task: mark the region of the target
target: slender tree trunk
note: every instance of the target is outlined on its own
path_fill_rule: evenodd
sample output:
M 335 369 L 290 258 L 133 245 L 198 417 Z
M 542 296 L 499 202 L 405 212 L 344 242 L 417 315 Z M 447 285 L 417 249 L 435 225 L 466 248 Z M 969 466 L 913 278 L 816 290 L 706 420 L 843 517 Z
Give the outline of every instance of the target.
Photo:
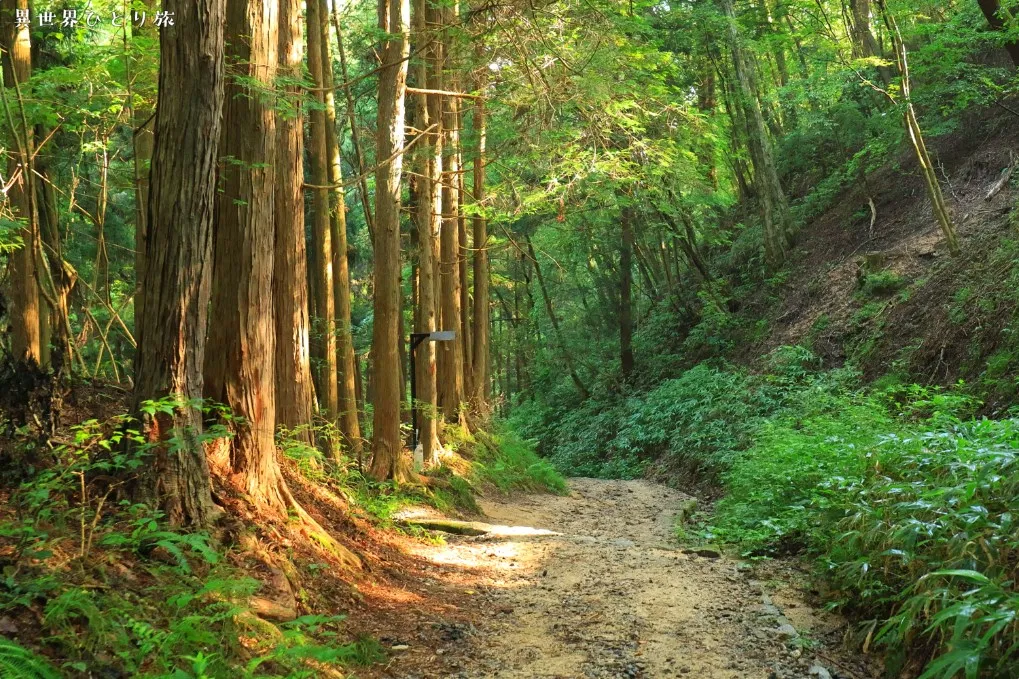
M 27 91 L 27 84 L 32 72 L 30 30 L 26 27 L 18 28 L 15 21 L 16 10 L 28 10 L 28 0 L 3 0 L 2 8 L 3 72 L 5 93 L 5 106 L 10 113 L 5 117 L 15 126 L 10 131 L 16 149 L 8 163 L 7 178 L 16 178 L 7 194 L 14 215 L 25 223 L 19 232 L 23 245 L 10 256 L 10 271 L 11 291 L 8 313 L 11 329 L 11 343 L 14 360 L 42 363 L 42 349 L 40 321 L 43 307 L 36 272 L 36 253 L 39 236 L 38 217 L 31 192 L 32 152 L 33 136 L 20 109 L 21 98 Z
M 322 52 L 322 84 L 325 96 L 327 141 L 328 181 L 332 187 L 331 216 L 332 252 L 336 325 L 339 428 L 348 450 L 354 458 L 362 457 L 362 444 L 356 397 L 353 341 L 351 331 L 351 295 L 347 238 L 346 210 L 340 150 L 338 139 L 331 52 L 329 34 L 329 14 L 326 0 L 319 0 L 319 42 Z
M 310 362 L 309 338 L 310 334 L 303 192 L 303 117 L 300 87 L 292 85 L 287 87 L 277 122 L 277 156 L 275 168 L 275 264 L 273 272 L 273 302 L 275 309 L 275 383 L 277 394 L 276 423 L 292 430 L 304 427 L 298 434 L 300 440 L 314 446 L 314 437 L 310 426 L 314 409 L 314 393 Z M 303 48 L 300 0 L 280 0 L 279 74 L 292 81 L 298 81 L 303 75 Z
M 428 105 L 429 94 L 415 94 L 414 98 L 415 110 L 414 127 L 427 135 L 417 146 L 414 156 L 420 176 L 417 183 L 415 219 L 418 253 L 418 271 L 416 333 L 429 333 L 438 330 L 435 291 L 436 261 L 433 257 L 441 219 L 441 187 L 435 147 L 438 134 L 434 132 L 424 133 L 433 122 Z M 415 353 L 417 397 L 419 436 L 424 461 L 428 464 L 433 463 L 439 447 L 437 424 L 436 344 L 426 341 L 418 346 Z M 431 41 L 427 23 L 429 11 L 427 0 L 414 0 L 414 28 L 417 41 Z M 428 88 L 430 73 L 435 68 L 434 49 L 425 48 L 425 57 L 416 65 L 416 80 L 421 88 Z
M 320 188 L 313 189 L 311 213 L 312 221 L 311 229 L 314 245 L 315 314 L 312 325 L 320 339 L 315 353 L 320 362 L 317 385 L 320 406 L 330 421 L 336 420 L 339 410 L 338 356 L 333 258 L 334 245 L 329 213 L 329 160 L 327 127 L 328 123 L 325 109 L 324 76 L 320 7 L 320 0 L 309 0 L 306 4 L 308 46 L 308 67 L 316 89 L 315 95 L 317 105 L 309 114 L 309 162 L 312 184 Z
M 634 357 L 632 344 L 633 326 L 632 301 L 632 259 L 634 243 L 633 230 L 633 208 L 626 206 L 621 209 L 621 243 L 619 272 L 620 284 L 620 312 L 619 317 L 620 339 L 620 352 L 623 380 L 627 379 L 632 375 L 634 368 Z
M 279 34 L 277 1 L 228 0 L 226 32 L 228 75 L 224 120 L 225 135 L 220 154 L 230 160 L 222 164 L 217 215 L 210 343 L 217 351 L 206 355 L 206 395 L 225 405 L 243 421 L 235 422 L 230 447 L 230 470 L 241 478 L 243 488 L 253 503 L 282 511 L 287 507 L 275 449 L 276 396 L 274 376 L 275 329 L 272 297 L 274 229 L 274 191 L 277 135 L 275 105 L 263 93 L 274 88 L 278 65 Z
M 779 181 L 767 128 L 755 91 L 753 69 L 742 46 L 733 8 L 732 0 L 719 0 L 728 25 L 727 34 L 736 81 L 738 105 L 744 110 L 748 144 L 754 166 L 755 185 L 763 210 L 764 240 L 766 260 L 771 268 L 777 268 L 784 262 L 790 245 L 792 226 L 787 200 Z
M 466 195 L 465 184 L 465 167 L 461 145 L 457 152 L 459 172 L 457 176 L 458 190 L 457 222 L 458 226 L 458 277 L 460 284 L 460 301 L 461 319 L 460 328 L 462 356 L 461 370 L 463 382 L 464 401 L 468 401 L 473 393 L 471 381 L 473 370 L 473 346 L 472 339 L 473 333 L 470 315 L 471 307 L 471 294 L 469 278 L 469 254 L 470 250 L 465 212 L 464 208 Z M 457 128 L 463 130 L 462 113 L 458 111 L 457 120 Z
M 577 373 L 571 354 L 566 344 L 547 289 L 546 283 L 529 236 L 526 236 L 528 252 L 538 280 L 540 289 L 547 313 L 565 362 L 567 369 L 574 384 L 583 399 L 590 399 L 590 392 Z
M 51 308 L 45 299 L 39 300 L 47 313 L 40 313 L 40 341 L 43 365 L 49 366 L 58 374 L 71 367 L 74 360 L 69 315 L 69 297 L 77 281 L 77 271 L 64 259 L 59 227 L 59 209 L 56 191 L 50 179 L 50 153 L 42 152 L 36 156 L 35 171 L 42 181 L 36 182 L 36 200 L 38 208 L 40 237 L 53 288 L 53 298 L 56 303 L 55 308 Z M 51 135 L 48 125 L 40 124 L 36 126 L 36 138 L 45 139 Z
M 334 29 L 337 35 L 337 45 L 340 59 L 341 73 L 346 104 L 346 111 L 351 133 L 351 143 L 353 148 L 355 165 L 358 174 L 359 192 L 365 217 L 366 224 L 372 241 L 374 240 L 374 220 L 369 200 L 369 195 L 364 158 L 361 148 L 360 139 L 356 123 L 356 115 L 355 104 L 349 79 L 343 36 L 341 29 L 339 2 L 333 1 L 332 6 L 332 14 Z
M 904 121 L 925 180 L 934 213 L 952 255 L 957 255 L 961 252 L 955 227 L 941 190 L 940 185 L 927 149 L 911 98 L 911 80 L 907 52 L 894 16 L 888 11 L 883 0 L 877 0 L 892 35 L 892 42 L 896 55 L 896 63 L 901 79 L 901 95 L 905 104 Z
M 401 273 L 400 230 L 401 179 L 405 141 L 405 105 L 409 50 L 409 0 L 379 0 L 379 28 L 388 35 L 383 44 L 379 78 L 377 141 L 377 157 L 381 160 L 392 158 L 379 166 L 376 172 L 375 285 L 372 354 L 372 387 L 374 402 L 372 475 L 379 479 L 404 479 L 407 472 L 402 458 L 401 419 L 400 312 L 400 277 Z
M 144 95 L 140 96 L 134 90 L 131 104 L 134 129 L 133 139 L 135 192 L 136 201 L 135 218 L 135 274 L 137 283 L 134 301 L 135 323 L 144 313 L 144 291 L 141 285 L 146 264 L 144 256 L 147 233 L 148 207 L 150 188 L 150 165 L 152 157 L 154 140 L 153 129 L 153 105 Z M 139 39 L 149 40 L 157 36 L 154 23 L 147 22 L 144 26 L 133 25 L 132 29 L 135 42 Z M 132 74 L 136 78 L 132 87 L 136 88 L 142 79 L 136 77 L 143 57 L 138 53 L 139 47 L 135 45 L 136 54 L 132 64 Z M 150 15 L 154 14 L 156 5 L 154 0 L 143 0 L 143 4 Z
M 459 134 L 456 128 L 456 117 L 457 100 L 452 97 L 443 97 L 444 151 L 442 182 L 442 225 L 440 237 L 440 291 L 441 329 L 456 331 L 454 341 L 442 342 L 438 350 L 438 378 L 439 404 L 447 421 L 456 422 L 460 415 L 460 405 L 464 398 L 463 367 L 463 336 L 461 324 L 461 308 L 459 264 L 458 174 L 460 169 L 457 160 Z
M 224 44 L 225 0 L 164 0 L 163 10 L 175 12 L 176 27 L 161 35 L 160 97 L 157 104 L 148 217 L 149 232 L 145 243 L 147 264 L 142 282 L 148 302 L 138 323 L 133 412 L 139 412 L 144 402 L 174 394 L 185 400 L 201 398 L 212 259 L 212 228 L 216 191 L 216 171 L 224 94 Z M 149 493 L 155 496 L 173 524 L 206 526 L 214 516 L 207 462 L 199 437 L 203 421 L 199 409 L 182 402 L 172 414 L 158 413 L 143 416 L 143 433 L 152 444 L 175 438 L 177 443 L 154 448 L 154 463 L 149 469 Z
M 485 81 L 482 76 L 477 83 L 481 96 L 476 103 L 474 111 L 474 126 L 478 141 L 473 166 L 473 194 L 477 212 L 473 219 L 473 245 L 474 301 L 473 370 L 472 385 L 474 389 L 473 397 L 475 408 L 483 418 L 488 416 L 490 388 L 489 348 L 490 326 L 490 280 L 487 223 L 483 210 L 486 200 L 485 175 L 487 123 L 484 93 Z

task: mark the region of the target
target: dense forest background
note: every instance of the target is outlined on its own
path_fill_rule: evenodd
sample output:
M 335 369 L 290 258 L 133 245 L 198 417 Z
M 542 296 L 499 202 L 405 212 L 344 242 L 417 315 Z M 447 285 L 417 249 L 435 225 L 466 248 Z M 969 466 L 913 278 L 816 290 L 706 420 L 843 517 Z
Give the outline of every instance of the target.
M 684 539 L 728 544 L 744 556 L 810 555 L 831 603 L 860 623 L 851 643 L 886 653 L 891 672 L 927 677 L 1011 677 L 1019 670 L 1014 412 L 1019 364 L 1015 166 L 1019 7 L 998 1 L 754 0 L 476 2 L 279 0 L 94 0 L 89 6 L 1 0 L 0 33 L 3 60 L 0 249 L 5 259 L 0 300 L 0 445 L 5 507 L 0 514 L 0 630 L 22 642 L 0 641 L 0 671 L 80 674 L 101 666 L 132 676 L 300 675 L 309 663 L 371 664 L 379 652 L 368 639 L 348 640 L 333 615 L 300 617 L 241 653 L 219 649 L 240 614 L 273 618 L 238 561 L 221 557 L 236 546 L 274 573 L 293 568 L 280 536 L 299 535 L 343 571 L 363 567 L 360 514 L 384 523 L 408 496 L 468 509 L 474 486 L 563 488 L 560 476 L 654 477 L 718 501 L 679 528 Z M 127 595 L 88 584 L 155 555 L 162 561 Z M 154 591 L 173 603 L 151 619 L 141 612 Z

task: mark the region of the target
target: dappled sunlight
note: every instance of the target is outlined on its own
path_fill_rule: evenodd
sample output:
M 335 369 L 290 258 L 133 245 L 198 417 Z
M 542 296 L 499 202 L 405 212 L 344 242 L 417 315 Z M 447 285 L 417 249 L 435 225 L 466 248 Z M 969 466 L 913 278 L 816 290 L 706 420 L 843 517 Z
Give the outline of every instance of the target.
M 492 526 L 493 530 L 488 535 L 472 539 L 468 542 L 453 538 L 447 544 L 436 546 L 424 546 L 418 555 L 437 565 L 453 566 L 484 574 L 496 581 L 497 586 L 509 586 L 500 579 L 505 575 L 526 575 L 539 571 L 545 557 L 547 543 L 516 539 L 510 540 L 498 539 L 504 537 L 545 537 L 561 535 L 552 531 L 522 526 Z M 525 586 L 526 582 L 516 581 L 512 586 Z

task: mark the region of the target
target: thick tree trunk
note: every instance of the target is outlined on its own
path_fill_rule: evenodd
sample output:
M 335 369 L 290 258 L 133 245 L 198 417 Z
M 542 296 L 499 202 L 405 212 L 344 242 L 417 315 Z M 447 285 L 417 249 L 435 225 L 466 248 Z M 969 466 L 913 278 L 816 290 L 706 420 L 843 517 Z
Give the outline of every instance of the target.
M 25 222 L 19 233 L 24 245 L 10 255 L 10 296 L 8 313 L 11 329 L 12 352 L 14 359 L 42 363 L 41 319 L 43 303 L 36 275 L 36 254 L 39 236 L 38 216 L 31 190 L 32 154 L 33 135 L 20 109 L 21 98 L 27 93 L 27 84 L 32 72 L 30 32 L 28 27 L 18 28 L 15 21 L 16 10 L 28 10 L 28 0 L 2 0 L 3 76 L 7 103 L 10 113 L 7 119 L 13 121 L 14 129 L 8 131 L 14 139 L 15 153 L 11 154 L 6 177 L 15 179 L 7 194 L 14 215 Z
M 619 321 L 620 343 L 620 354 L 623 380 L 627 379 L 632 375 L 634 367 L 634 357 L 632 344 L 633 326 L 632 301 L 632 260 L 634 243 L 633 230 L 633 208 L 626 206 L 621 209 L 621 242 L 619 272 L 620 284 L 620 306 Z
M 1006 30 L 1006 24 L 1000 13 L 1001 9 L 999 0 L 978 0 L 978 5 L 992 28 L 997 31 L 1002 31 Z M 1019 42 L 1012 40 L 1005 42 L 1004 47 L 1015 65 L 1019 67 Z
M 330 205 L 337 357 L 338 405 L 339 428 L 348 451 L 356 460 L 362 456 L 362 443 L 356 398 L 354 352 L 351 330 L 351 294 L 347 238 L 346 211 L 341 159 L 337 128 L 337 122 L 329 31 L 329 14 L 326 0 L 319 0 L 319 36 L 326 114 L 328 183 L 334 187 L 331 191 L 332 200 Z
M 742 46 L 733 8 L 732 0 L 719 0 L 728 25 L 727 36 L 731 53 L 735 78 L 737 105 L 743 109 L 749 149 L 753 160 L 755 185 L 763 211 L 764 243 L 766 260 L 771 268 L 777 268 L 784 262 L 791 242 L 792 226 L 787 200 L 779 181 L 768 131 L 759 103 L 756 97 L 753 70 Z
M 273 303 L 274 190 L 277 135 L 275 104 L 262 94 L 274 88 L 278 64 L 279 32 L 276 1 L 228 0 L 226 30 L 228 81 L 224 116 L 225 137 L 220 154 L 229 160 L 221 165 L 217 216 L 210 344 L 217 350 L 206 355 L 206 393 L 210 398 L 229 407 L 234 416 L 244 419 L 234 422 L 234 435 L 230 442 L 230 466 L 252 503 L 283 511 L 286 506 L 274 439 L 276 415 Z
M 474 275 L 473 370 L 472 382 L 474 407 L 483 418 L 488 415 L 490 388 L 489 348 L 490 326 L 490 272 L 489 267 L 487 221 L 482 211 L 486 202 L 485 176 L 487 121 L 484 94 L 485 79 L 481 77 L 477 84 L 482 96 L 476 102 L 474 112 L 474 127 L 478 140 L 473 166 L 473 197 L 478 210 L 473 219 L 473 271 Z
M 327 127 L 328 123 L 325 108 L 323 49 L 321 45 L 321 8 L 319 0 L 308 0 L 307 5 L 308 67 L 316 89 L 315 94 L 317 106 L 310 111 L 309 158 L 312 184 L 320 188 L 313 189 L 311 213 L 314 248 L 314 276 L 315 314 L 312 324 L 316 332 L 315 355 L 319 362 L 317 389 L 321 407 L 329 421 L 335 421 L 339 410 L 338 359 L 333 258 L 334 245 L 329 213 L 329 160 Z
M 372 373 L 372 389 L 374 401 L 372 476 L 379 479 L 403 479 L 407 474 L 402 456 L 401 417 L 400 314 L 400 277 L 401 273 L 400 230 L 401 180 L 405 139 L 405 105 L 409 50 L 409 0 L 379 0 L 379 28 L 387 34 L 382 50 L 379 78 L 377 140 L 377 156 L 382 162 L 376 172 L 375 280 Z
M 300 88 L 292 84 L 285 89 L 285 106 L 281 106 L 277 122 L 277 156 L 275 168 L 275 263 L 273 273 L 273 298 L 276 346 L 275 351 L 275 383 L 277 395 L 276 424 L 292 430 L 299 429 L 299 439 L 314 446 L 314 436 L 310 428 L 314 409 L 314 393 L 310 362 L 310 321 L 308 297 L 303 188 L 303 118 Z M 303 48 L 300 0 L 280 0 L 279 65 L 280 75 L 296 83 L 303 75 Z
M 225 0 L 164 0 L 163 10 L 175 12 L 176 27 L 161 36 L 160 97 L 157 105 L 146 245 L 146 266 L 142 283 L 148 302 L 138 323 L 135 374 L 134 412 L 138 412 L 144 402 L 175 394 L 183 399 L 200 399 L 203 391 L 202 379 L 212 260 L 212 228 L 216 191 L 216 171 L 224 94 L 224 42 Z M 170 415 L 159 413 L 142 417 L 145 437 L 152 443 L 177 438 L 177 444 L 156 447 L 149 477 L 149 489 L 174 524 L 203 526 L 214 517 L 207 462 L 199 437 L 202 425 L 201 411 L 183 403 Z

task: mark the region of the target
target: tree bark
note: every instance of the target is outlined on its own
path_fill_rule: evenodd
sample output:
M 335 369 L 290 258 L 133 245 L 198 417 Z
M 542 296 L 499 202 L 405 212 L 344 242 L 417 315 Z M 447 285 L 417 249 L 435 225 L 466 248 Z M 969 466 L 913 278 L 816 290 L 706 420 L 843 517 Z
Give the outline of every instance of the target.
M 464 399 L 463 346 L 461 285 L 459 261 L 460 253 L 459 230 L 459 159 L 458 100 L 454 97 L 444 96 L 442 100 L 442 118 L 443 122 L 442 223 L 440 238 L 439 299 L 441 329 L 456 331 L 454 341 L 442 342 L 437 350 L 439 404 L 445 418 L 448 422 L 460 422 L 460 406 Z M 451 73 L 451 36 L 448 28 L 454 22 L 454 9 L 449 6 L 442 11 L 444 32 L 442 54 L 442 69 L 445 75 Z M 455 85 L 450 85 L 446 76 L 444 84 L 455 90 Z
M 414 157 L 420 176 L 417 182 L 415 221 L 417 240 L 418 275 L 416 324 L 415 331 L 419 333 L 429 333 L 438 330 L 435 292 L 436 288 L 436 261 L 434 255 L 441 219 L 441 187 L 439 174 L 441 159 L 436 159 L 437 133 L 428 131 L 426 138 L 417 146 Z M 418 346 L 415 354 L 417 399 L 419 435 L 424 460 L 426 464 L 434 463 L 439 444 L 437 423 L 436 344 L 425 340 Z M 427 21 L 429 9 L 427 0 L 414 0 L 414 28 L 416 40 L 431 42 Z M 414 97 L 415 110 L 414 126 L 422 135 L 433 123 L 428 103 L 429 95 L 417 93 Z M 416 83 L 426 88 L 435 66 L 434 49 L 425 48 L 425 57 L 416 66 Z
M 329 211 L 329 188 L 312 189 L 311 217 L 314 247 L 315 315 L 312 322 L 318 338 L 315 354 L 319 362 L 317 389 L 321 407 L 329 421 L 336 421 L 339 409 L 338 357 L 333 258 L 334 246 Z M 309 160 L 312 182 L 316 187 L 329 186 L 329 161 L 327 127 L 328 123 L 325 106 L 323 50 L 321 44 L 321 8 L 319 0 L 309 0 L 306 4 L 308 67 L 315 86 L 316 107 L 310 112 Z
M 489 267 L 487 221 L 483 212 L 486 199 L 485 175 L 487 123 L 484 93 L 485 79 L 481 76 L 476 84 L 483 96 L 476 101 L 474 111 L 474 128 L 478 139 L 473 166 L 473 194 L 476 210 L 473 220 L 473 272 L 474 276 L 473 363 L 472 385 L 474 390 L 473 398 L 475 410 L 484 418 L 488 416 L 490 389 L 489 345 L 490 331 L 490 272 Z
M 276 345 L 275 350 L 275 384 L 277 395 L 276 424 L 296 431 L 298 438 L 308 445 L 314 445 L 314 435 L 310 428 L 314 409 L 314 393 L 310 362 L 310 321 L 308 297 L 303 188 L 303 131 L 302 90 L 296 85 L 288 85 L 284 93 L 285 101 L 277 120 L 277 156 L 275 168 L 275 263 L 273 271 L 273 296 Z M 296 83 L 303 75 L 303 44 L 301 28 L 301 0 L 280 0 L 279 65 L 280 75 Z
M 329 31 L 329 14 L 326 0 L 319 0 L 319 37 L 326 115 L 328 184 L 337 188 L 330 190 L 332 200 L 330 206 L 337 356 L 338 406 L 339 428 L 348 451 L 356 460 L 362 456 L 362 443 L 356 398 L 354 352 L 351 330 L 351 294 L 347 238 L 346 210 L 340 150 L 337 129 L 337 122 Z
M 161 95 L 157 103 L 145 258 L 147 262 L 142 283 L 148 302 L 138 324 L 133 411 L 137 413 L 145 401 L 175 395 L 188 400 L 201 398 L 212 257 L 212 228 L 216 191 L 216 171 L 224 94 L 224 42 L 225 0 L 164 0 L 163 10 L 175 12 L 176 27 L 162 34 L 159 83 Z M 177 444 L 156 446 L 146 485 L 173 524 L 206 526 L 214 516 L 207 461 L 199 437 L 202 426 L 201 412 L 191 404 L 181 403 L 172 414 L 157 413 L 143 416 L 143 434 L 152 444 L 176 438 Z
M 8 313 L 11 329 L 12 357 L 17 361 L 42 362 L 41 328 L 40 324 L 42 303 L 36 272 L 36 254 L 39 236 L 38 215 L 31 189 L 32 155 L 33 134 L 19 108 L 32 72 L 30 30 L 26 27 L 18 28 L 16 24 L 16 10 L 28 10 L 28 0 L 3 0 L 2 9 L 3 70 L 4 86 L 8 89 L 5 100 L 13 126 L 9 131 L 14 139 L 16 153 L 11 154 L 7 170 L 7 177 L 16 179 L 7 193 L 13 213 L 25 225 L 18 231 L 24 245 L 10 255 L 10 270 L 11 291 Z M 17 108 L 10 102 L 12 93 L 17 97 Z
M 274 89 L 278 65 L 279 35 L 277 1 L 228 0 L 226 28 L 228 75 L 226 102 L 224 108 L 224 136 L 217 217 L 210 345 L 216 347 L 216 354 L 206 354 L 206 396 L 229 407 L 233 415 L 243 420 L 233 422 L 234 437 L 230 440 L 230 466 L 252 503 L 284 512 L 286 505 L 275 445 L 276 397 L 274 377 L 275 326 L 273 321 L 274 167 L 276 160 L 276 105 L 264 93 Z
M 134 131 L 133 138 L 136 207 L 135 212 L 135 274 L 137 283 L 134 300 L 135 320 L 144 315 L 144 290 L 140 284 L 143 279 L 146 262 L 144 256 L 147 233 L 148 209 L 150 190 L 150 166 L 152 157 L 154 140 L 153 129 L 153 104 L 143 96 L 139 97 L 136 89 L 132 94 L 132 106 Z M 136 41 L 140 38 L 147 40 L 157 37 L 154 24 L 148 22 L 143 26 L 132 26 L 133 36 Z M 136 77 L 134 87 L 143 80 L 137 77 L 138 66 L 142 61 L 142 57 L 138 54 L 132 61 L 132 75 Z M 142 0 L 149 13 L 153 14 L 156 7 L 155 0 Z M 133 49 L 138 50 L 137 44 Z
M 373 456 L 370 473 L 376 478 L 403 480 L 406 476 L 405 462 L 402 458 L 401 419 L 401 373 L 399 345 L 402 339 L 399 335 L 401 258 L 400 233 L 401 179 L 405 141 L 405 105 L 409 50 L 409 0 L 379 0 L 379 28 L 387 34 L 382 48 L 378 98 L 377 158 L 393 160 L 383 163 L 376 171 L 376 201 L 374 320 L 372 350 L 372 390 L 374 399 Z
M 895 52 L 897 69 L 901 77 L 901 97 L 905 104 L 903 116 L 905 124 L 927 186 L 929 196 L 932 202 L 932 208 L 946 241 L 949 250 L 952 255 L 958 255 L 961 251 L 955 227 L 942 193 L 939 182 L 929 155 L 911 98 L 912 85 L 907 52 L 895 18 L 888 10 L 883 0 L 877 0 L 891 33 L 893 48 Z M 886 95 L 894 103 L 895 99 L 887 90 Z

